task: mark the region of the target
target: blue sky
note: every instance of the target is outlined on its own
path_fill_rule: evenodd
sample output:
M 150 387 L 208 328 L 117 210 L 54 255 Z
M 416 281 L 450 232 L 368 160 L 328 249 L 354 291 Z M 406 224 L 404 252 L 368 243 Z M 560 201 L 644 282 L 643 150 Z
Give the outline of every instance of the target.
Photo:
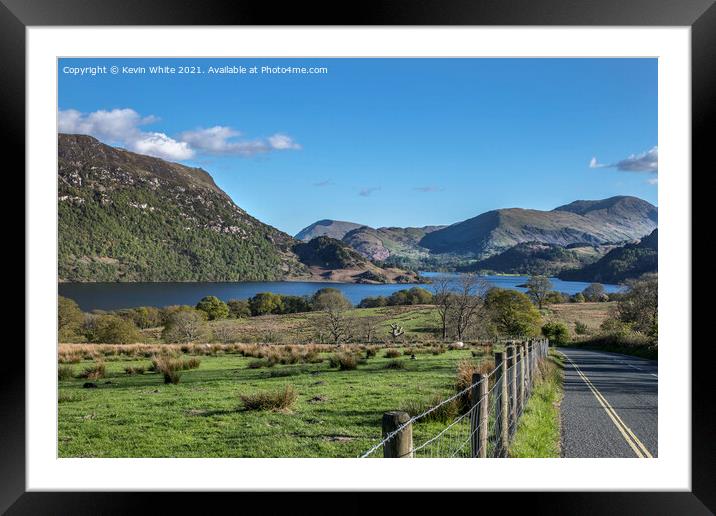
M 238 205 L 261 220 L 291 234 L 317 220 L 326 218 L 352 221 L 374 226 L 416 226 L 453 223 L 492 209 L 508 207 L 550 209 L 577 199 L 598 199 L 616 195 L 634 195 L 657 204 L 657 59 L 86 59 L 60 59 L 58 69 L 60 130 L 90 133 L 107 143 L 206 169 Z M 328 73 L 310 74 L 247 73 L 252 66 L 267 66 L 326 67 Z M 202 74 L 152 74 L 149 66 L 201 66 Z M 208 67 L 246 66 L 246 74 L 208 74 Z M 122 73 L 123 66 L 148 68 L 146 73 Z M 114 64 L 121 70 L 117 75 L 109 70 Z M 92 67 L 108 67 L 91 75 Z

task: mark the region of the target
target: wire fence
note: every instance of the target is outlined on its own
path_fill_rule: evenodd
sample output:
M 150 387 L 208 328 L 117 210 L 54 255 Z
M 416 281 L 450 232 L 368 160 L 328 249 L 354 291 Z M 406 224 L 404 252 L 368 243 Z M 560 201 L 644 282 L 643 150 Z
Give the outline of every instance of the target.
M 412 418 L 407 413 L 398 411 L 384 413 L 383 418 L 383 438 L 359 457 L 361 458 L 380 457 L 392 458 L 481 457 L 506 457 L 509 445 L 514 435 L 524 408 L 532 392 L 535 377 L 538 373 L 539 365 L 547 356 L 549 343 L 546 339 L 523 341 L 506 341 L 506 351 L 495 353 L 495 368 L 486 374 L 475 373 L 469 386 Z M 458 415 L 442 428 L 429 435 L 421 431 L 417 431 L 415 442 L 413 430 L 418 428 L 448 404 L 459 404 L 461 408 Z

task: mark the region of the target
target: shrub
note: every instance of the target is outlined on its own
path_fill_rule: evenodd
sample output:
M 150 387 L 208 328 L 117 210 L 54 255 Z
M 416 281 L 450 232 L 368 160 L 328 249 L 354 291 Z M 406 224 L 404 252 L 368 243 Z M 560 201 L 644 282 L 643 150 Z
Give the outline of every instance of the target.
M 392 360 L 385 365 L 385 369 L 391 369 L 395 370 L 404 369 L 406 368 L 406 365 L 404 361 L 400 360 Z
M 70 366 L 64 365 L 60 365 L 58 368 L 58 379 L 61 380 L 67 380 L 71 379 L 74 375 L 74 369 Z
M 552 344 L 557 345 L 565 345 L 569 339 L 569 332 L 567 326 L 560 322 L 549 322 L 542 326 L 542 335 L 549 339 Z
M 395 349 L 389 349 L 385 351 L 384 356 L 386 358 L 396 358 L 400 356 L 401 354 L 399 350 Z
M 576 321 L 578 322 L 575 322 L 575 330 L 574 330 L 577 335 L 585 335 L 589 333 L 589 329 L 588 329 L 587 325 L 580 321 Z
M 297 400 L 297 394 L 294 388 L 287 384 L 282 390 L 274 391 L 266 391 L 240 396 L 244 410 L 270 410 L 277 411 L 290 409 Z

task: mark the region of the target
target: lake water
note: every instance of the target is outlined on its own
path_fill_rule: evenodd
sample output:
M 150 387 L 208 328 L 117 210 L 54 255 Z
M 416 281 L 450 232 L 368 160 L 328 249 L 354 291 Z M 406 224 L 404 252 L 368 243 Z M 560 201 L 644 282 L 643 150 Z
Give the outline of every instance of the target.
M 432 284 L 363 284 L 312 282 L 296 282 L 278 281 L 276 282 L 219 282 L 215 283 L 199 282 L 155 283 L 62 283 L 58 284 L 59 294 L 75 300 L 83 311 L 90 311 L 94 309 L 110 310 L 140 306 L 155 306 L 159 307 L 182 304 L 194 305 L 204 296 L 213 295 L 225 301 L 231 299 L 246 299 L 260 292 L 270 292 L 287 295 L 309 296 L 321 288 L 330 287 L 340 289 L 353 304 L 357 304 L 365 297 L 382 295 L 387 296 L 398 290 L 419 286 L 431 290 Z M 516 285 L 524 284 L 528 280 L 528 276 L 482 276 L 491 284 L 497 287 L 513 289 L 523 292 L 527 290 Z M 555 290 L 571 294 L 582 292 L 590 283 L 563 281 L 556 278 L 550 278 Z M 606 293 L 619 291 L 620 287 L 616 285 L 604 285 Z M 426 277 L 434 276 L 439 273 L 421 273 Z M 448 274 L 456 280 L 459 274 Z

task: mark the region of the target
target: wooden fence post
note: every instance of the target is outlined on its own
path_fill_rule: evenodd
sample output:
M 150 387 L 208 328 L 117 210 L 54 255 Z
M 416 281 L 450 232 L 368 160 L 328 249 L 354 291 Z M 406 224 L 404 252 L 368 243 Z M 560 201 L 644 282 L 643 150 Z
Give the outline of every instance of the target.
M 495 352 L 495 362 L 497 370 L 496 382 L 499 382 L 495 392 L 499 392 L 500 397 L 499 402 L 495 404 L 496 409 L 495 420 L 495 431 L 497 438 L 496 456 L 505 458 L 509 440 L 509 409 L 508 378 L 507 369 L 508 365 L 507 352 Z
M 519 377 L 517 381 L 517 418 L 521 413 L 524 407 L 525 393 L 525 360 L 524 347 L 522 342 L 520 342 L 516 349 L 518 361 L 518 373 Z
M 531 373 L 531 369 L 530 362 L 531 364 L 530 344 L 528 340 L 523 343 L 523 349 L 525 360 L 525 390 L 528 394 L 531 390 L 532 383 L 531 382 L 532 377 Z
M 489 376 L 485 374 L 474 373 L 472 377 L 473 388 L 471 394 L 473 407 L 470 420 L 471 424 L 471 445 L 472 457 L 487 458 L 487 446 L 489 411 L 489 401 L 488 396 Z
M 399 432 L 391 439 L 384 443 L 384 458 L 413 458 L 413 453 L 412 424 L 409 424 Z M 409 421 L 410 417 L 407 412 L 399 411 L 391 411 L 383 414 L 382 423 L 382 430 L 383 438 L 390 434 Z
M 509 429 L 511 433 L 516 424 L 516 407 L 517 399 L 516 395 L 517 391 L 517 362 L 516 347 L 513 345 L 508 346 L 508 368 L 510 372 L 508 376 L 509 388 Z

